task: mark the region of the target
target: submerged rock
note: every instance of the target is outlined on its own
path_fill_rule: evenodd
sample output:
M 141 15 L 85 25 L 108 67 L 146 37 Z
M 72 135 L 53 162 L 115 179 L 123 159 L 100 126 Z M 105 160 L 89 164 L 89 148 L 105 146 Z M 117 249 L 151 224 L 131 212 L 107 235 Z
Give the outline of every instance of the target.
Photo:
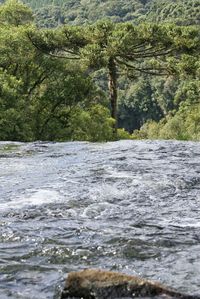
M 195 299 L 199 299 L 200 296 L 190 295 L 180 293 L 163 285 L 159 283 L 133 276 L 115 272 L 105 271 L 94 269 L 89 269 L 78 272 L 72 272 L 68 274 L 63 292 L 60 299 L 68 298 L 99 299 L 108 299 L 131 298 L 143 297 L 172 298 Z

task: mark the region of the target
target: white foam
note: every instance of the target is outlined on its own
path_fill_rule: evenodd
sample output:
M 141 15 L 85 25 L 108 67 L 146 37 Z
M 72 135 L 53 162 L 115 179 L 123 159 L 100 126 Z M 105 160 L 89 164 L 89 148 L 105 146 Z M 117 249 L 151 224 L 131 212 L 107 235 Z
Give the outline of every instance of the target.
M 57 191 L 53 190 L 44 189 L 34 190 L 29 190 L 31 189 L 27 190 L 27 194 L 22 195 L 24 196 L 19 196 L 6 203 L 0 204 L 0 210 L 14 209 L 18 209 L 26 207 L 34 206 L 38 206 L 49 203 L 54 203 L 59 202 L 62 200 L 62 196 Z
M 125 198 L 130 194 L 130 190 L 121 189 L 116 185 L 118 184 L 110 185 L 105 183 L 103 184 L 90 190 L 89 191 L 88 197 L 91 202 L 91 203 L 96 202 L 105 202 L 103 203 L 118 201 Z
M 107 203 L 103 202 L 105 203 L 92 204 L 84 209 L 84 210 L 81 216 L 85 218 L 95 218 L 102 215 L 103 213 L 107 211 L 109 213 L 111 212 L 113 207 L 115 207 L 111 204 Z

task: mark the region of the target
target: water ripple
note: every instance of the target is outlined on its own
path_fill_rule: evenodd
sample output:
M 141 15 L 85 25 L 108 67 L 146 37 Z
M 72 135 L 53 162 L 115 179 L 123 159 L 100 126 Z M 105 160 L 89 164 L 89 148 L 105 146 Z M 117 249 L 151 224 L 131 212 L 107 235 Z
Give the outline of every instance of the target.
M 0 142 L 0 275 L 0 297 L 4 299 L 51 298 L 57 299 L 67 272 L 92 267 L 117 270 L 161 281 L 182 291 L 192 293 L 198 293 L 200 285 L 199 279 L 200 271 L 200 198 L 199 143 L 168 141 L 119 141 L 119 142 L 95 144 L 83 142 L 55 143 L 18 143 Z

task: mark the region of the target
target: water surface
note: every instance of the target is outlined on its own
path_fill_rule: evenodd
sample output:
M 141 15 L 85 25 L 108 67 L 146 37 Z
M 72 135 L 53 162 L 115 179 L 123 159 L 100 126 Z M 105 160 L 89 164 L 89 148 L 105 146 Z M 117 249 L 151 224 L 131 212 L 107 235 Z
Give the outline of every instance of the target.
M 160 281 L 181 291 L 200 295 L 200 143 L 165 141 L 121 141 L 112 143 L 94 144 L 81 142 L 61 143 L 22 143 L 0 142 L 0 298 L 41 299 L 58 298 L 66 276 L 68 272 L 92 267 L 120 271 Z

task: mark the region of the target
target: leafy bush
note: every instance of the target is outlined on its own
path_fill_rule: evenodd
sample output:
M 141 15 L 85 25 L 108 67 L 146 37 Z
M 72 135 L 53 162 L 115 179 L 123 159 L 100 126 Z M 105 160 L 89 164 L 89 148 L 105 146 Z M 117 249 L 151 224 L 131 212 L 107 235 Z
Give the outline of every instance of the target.
M 114 138 L 113 132 L 114 120 L 110 117 L 110 113 L 108 109 L 101 105 L 97 104 L 87 110 L 77 109 L 73 115 L 70 120 L 70 127 L 72 128 L 71 135 L 71 140 L 80 140 L 91 141 L 95 142 L 99 141 L 99 142 L 111 140 Z
M 200 140 L 200 103 L 195 104 L 188 106 L 187 104 L 183 104 L 184 108 L 180 109 L 174 116 L 169 116 L 157 123 L 154 121 L 147 122 L 139 131 L 134 131 L 134 136 L 138 138 L 161 139 L 166 139 L 189 140 Z
M 121 140 L 126 139 L 124 140 L 129 139 L 135 139 L 131 134 L 124 129 L 122 128 L 121 128 L 117 130 L 117 139 L 119 140 Z

